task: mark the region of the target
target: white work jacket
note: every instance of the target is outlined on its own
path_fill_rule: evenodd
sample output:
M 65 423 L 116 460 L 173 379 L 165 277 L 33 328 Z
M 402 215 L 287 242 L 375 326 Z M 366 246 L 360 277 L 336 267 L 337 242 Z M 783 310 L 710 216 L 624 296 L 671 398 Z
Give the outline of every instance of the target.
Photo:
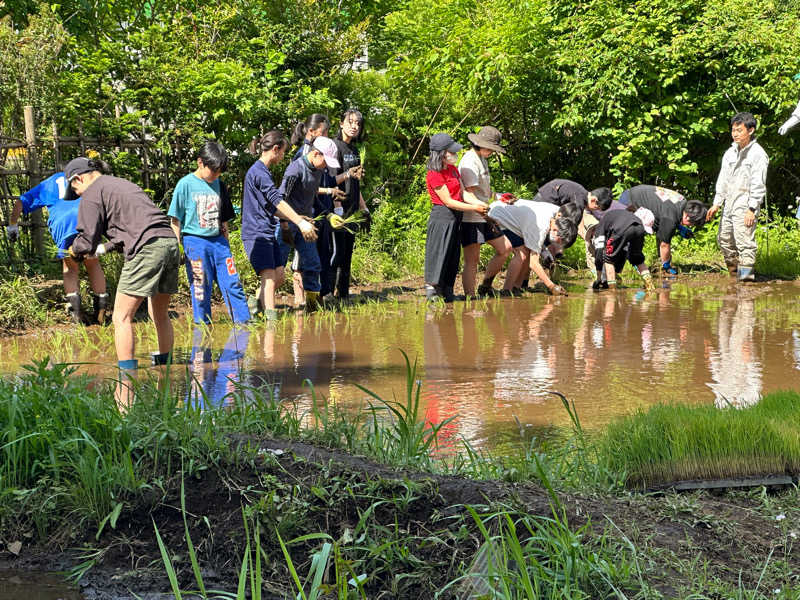
M 757 141 L 753 140 L 744 148 L 740 150 L 735 142 L 724 154 L 720 171 L 716 186 L 716 193 L 713 202 L 714 206 L 725 205 L 730 209 L 738 206 L 745 205 L 757 213 L 766 195 L 766 178 L 769 161 L 769 157 Z

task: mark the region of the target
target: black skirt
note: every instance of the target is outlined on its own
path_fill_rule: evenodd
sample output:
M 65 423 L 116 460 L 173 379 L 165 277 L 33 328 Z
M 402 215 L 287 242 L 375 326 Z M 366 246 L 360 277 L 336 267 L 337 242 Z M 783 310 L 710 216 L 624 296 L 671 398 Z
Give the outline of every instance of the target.
M 458 273 L 460 260 L 460 232 L 462 216 L 461 211 L 454 211 L 442 205 L 433 204 L 428 222 L 425 255 L 425 282 L 429 284 L 449 288 L 453 288 Z

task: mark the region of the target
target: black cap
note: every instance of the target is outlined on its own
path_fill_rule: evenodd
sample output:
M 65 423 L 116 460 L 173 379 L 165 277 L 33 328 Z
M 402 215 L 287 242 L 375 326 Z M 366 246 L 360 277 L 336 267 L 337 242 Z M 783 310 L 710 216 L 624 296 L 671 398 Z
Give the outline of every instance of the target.
M 463 146 L 455 141 L 451 136 L 446 133 L 439 133 L 432 136 L 430 140 L 429 147 L 431 151 L 441 151 L 446 150 L 455 153 L 461 150 Z
M 96 170 L 90 163 L 90 159 L 83 157 L 78 157 L 69 162 L 64 169 L 65 177 L 67 181 L 67 187 L 64 199 L 67 200 L 74 200 L 78 198 L 70 183 L 73 178 L 78 175 Z

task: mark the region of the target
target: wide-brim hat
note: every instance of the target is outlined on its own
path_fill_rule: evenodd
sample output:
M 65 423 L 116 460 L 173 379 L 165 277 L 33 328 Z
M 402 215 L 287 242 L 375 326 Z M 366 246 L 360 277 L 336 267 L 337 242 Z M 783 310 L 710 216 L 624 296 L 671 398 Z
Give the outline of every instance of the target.
M 477 134 L 471 133 L 467 136 L 470 142 L 479 147 L 489 149 L 504 154 L 506 153 L 506 149 L 500 145 L 503 136 L 497 128 L 490 126 L 484 126 L 479 130 Z

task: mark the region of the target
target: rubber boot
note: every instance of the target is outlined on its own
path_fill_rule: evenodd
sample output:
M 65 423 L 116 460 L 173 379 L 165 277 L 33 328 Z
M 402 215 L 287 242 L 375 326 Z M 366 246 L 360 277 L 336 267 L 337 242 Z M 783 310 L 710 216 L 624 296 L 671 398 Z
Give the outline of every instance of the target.
M 753 267 L 741 267 L 741 265 L 738 269 L 738 280 L 741 282 L 750 282 L 755 281 L 755 276 Z
M 171 362 L 172 354 L 171 352 L 161 353 L 155 352 L 151 352 L 151 365 L 154 366 L 166 365 Z
M 319 301 L 319 292 L 305 291 L 305 312 L 313 312 L 317 310 L 320 306 Z
M 425 289 L 426 295 L 426 300 L 431 301 L 435 300 L 438 298 L 443 296 L 442 289 L 438 286 L 431 285 L 426 283 Z
M 495 291 L 493 289 L 491 285 L 481 284 L 477 289 L 477 297 L 482 298 L 491 297 L 495 295 Z
M 445 303 L 451 303 L 455 300 L 454 289 L 453 287 L 442 287 L 442 293 Z
M 67 303 L 67 310 L 70 315 L 72 321 L 77 324 L 82 324 L 81 303 L 80 295 L 77 293 L 70 293 L 66 295 Z
M 108 306 L 109 296 L 106 292 L 102 294 L 93 294 L 93 318 L 94 322 L 103 326 L 106 322 L 106 318 Z

